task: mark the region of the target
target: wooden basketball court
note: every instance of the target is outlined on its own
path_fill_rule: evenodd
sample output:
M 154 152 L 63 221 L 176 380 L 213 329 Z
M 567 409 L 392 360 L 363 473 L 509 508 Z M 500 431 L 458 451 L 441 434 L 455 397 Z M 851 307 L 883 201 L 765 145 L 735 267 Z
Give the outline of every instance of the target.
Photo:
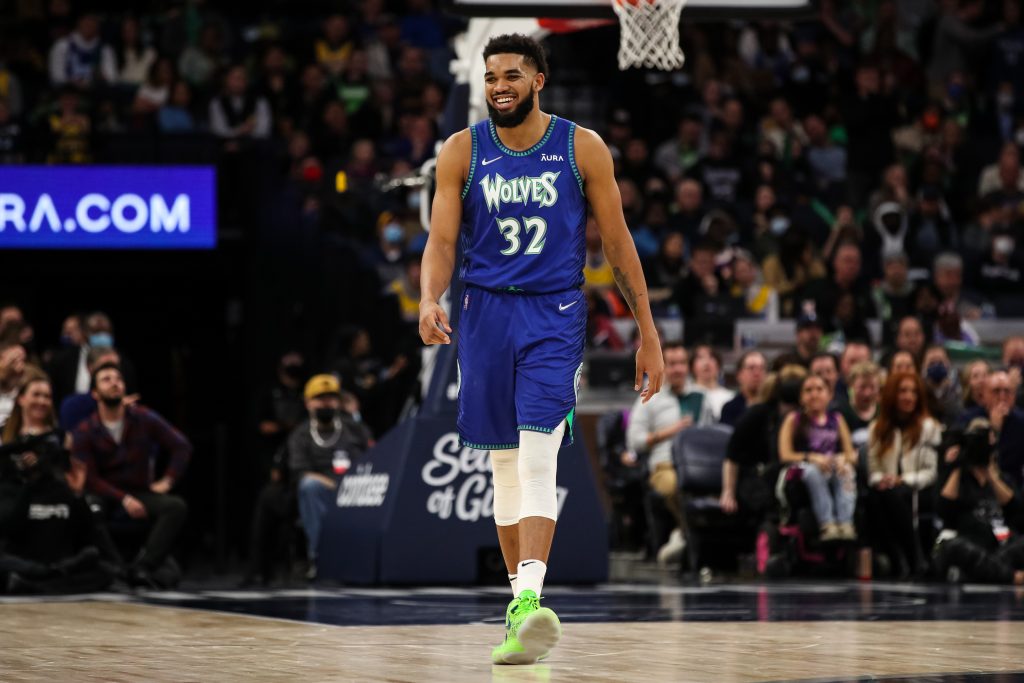
M 872 592 L 860 614 L 849 614 L 857 592 L 827 593 L 822 601 L 847 612 L 844 618 L 816 620 L 776 621 L 787 602 L 804 599 L 778 594 L 766 607 L 756 591 L 719 592 L 719 621 L 709 612 L 708 593 L 667 590 L 655 604 L 638 592 L 599 597 L 587 592 L 570 592 L 556 600 L 564 625 L 564 639 L 547 662 L 527 667 L 500 667 L 489 664 L 489 650 L 501 637 L 500 611 L 491 624 L 473 619 L 474 610 L 489 614 L 504 600 L 493 592 L 422 591 L 363 591 L 279 599 L 306 614 L 303 620 L 268 617 L 260 606 L 280 598 L 221 593 L 199 598 L 180 595 L 70 597 L 67 602 L 6 599 L 0 606 L 0 678 L 4 681 L 452 681 L 720 681 L 839 680 L 930 675 L 927 680 L 967 680 L 950 674 L 1024 671 L 1024 622 L 1018 621 L 1024 594 L 1003 590 L 957 593 L 955 610 L 938 592 L 881 597 Z M 470 617 L 467 623 L 397 625 L 397 621 L 434 620 L 443 610 Z M 906 609 L 920 611 L 921 620 L 876 621 L 880 614 L 901 616 Z M 322 622 L 368 621 L 376 610 L 381 625 L 348 626 Z M 927 619 L 944 611 L 970 620 Z M 967 615 L 958 609 L 966 602 L 974 605 Z M 604 610 L 613 621 L 595 621 Z M 761 620 L 746 620 L 760 611 Z

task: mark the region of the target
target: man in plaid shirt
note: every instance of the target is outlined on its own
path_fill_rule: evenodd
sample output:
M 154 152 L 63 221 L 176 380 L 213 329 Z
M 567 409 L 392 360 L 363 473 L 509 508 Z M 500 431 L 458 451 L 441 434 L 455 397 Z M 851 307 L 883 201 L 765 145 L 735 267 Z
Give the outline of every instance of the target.
M 92 392 L 97 401 L 97 411 L 77 427 L 73 435 L 72 456 L 86 465 L 86 491 L 100 498 L 109 517 L 127 514 L 132 519 L 148 519 L 153 521 L 147 540 L 132 565 L 130 577 L 146 583 L 151 572 L 162 564 L 167 557 L 185 521 L 187 510 L 185 500 L 169 493 L 186 469 L 193 449 L 186 437 L 155 412 L 137 404 L 124 405 L 125 385 L 119 365 L 108 363 L 97 368 L 92 374 Z M 170 457 L 162 477 L 156 478 L 157 457 L 162 453 Z

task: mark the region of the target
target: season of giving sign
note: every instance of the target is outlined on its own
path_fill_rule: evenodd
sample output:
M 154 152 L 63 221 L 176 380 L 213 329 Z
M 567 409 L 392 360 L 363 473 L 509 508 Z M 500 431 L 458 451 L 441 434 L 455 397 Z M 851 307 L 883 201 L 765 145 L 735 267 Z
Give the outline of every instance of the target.
M 432 446 L 431 457 L 418 472 L 424 486 L 409 487 L 424 491 L 421 503 L 428 514 L 443 520 L 455 519 L 466 522 L 476 522 L 482 519 L 489 520 L 493 515 L 493 490 L 490 461 L 487 451 L 461 446 L 457 433 L 449 432 L 441 435 Z M 374 473 L 372 463 L 358 465 L 354 471 L 343 478 L 338 492 L 337 505 L 342 508 L 357 507 L 379 507 L 385 502 L 391 477 L 388 473 Z M 557 487 L 558 509 L 560 514 L 568 493 L 568 488 Z

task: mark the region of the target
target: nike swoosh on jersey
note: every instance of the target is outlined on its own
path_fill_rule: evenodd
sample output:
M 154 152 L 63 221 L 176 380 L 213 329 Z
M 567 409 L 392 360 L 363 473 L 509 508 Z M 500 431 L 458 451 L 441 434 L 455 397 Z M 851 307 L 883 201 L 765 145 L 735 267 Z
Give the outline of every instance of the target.
M 489 160 L 485 159 L 481 161 L 481 166 L 486 166 L 499 160 L 503 158 L 503 156 L 499 156 L 499 157 L 492 159 Z
M 559 311 L 564 311 L 579 303 L 579 301 L 575 301 L 567 305 L 559 304 Z

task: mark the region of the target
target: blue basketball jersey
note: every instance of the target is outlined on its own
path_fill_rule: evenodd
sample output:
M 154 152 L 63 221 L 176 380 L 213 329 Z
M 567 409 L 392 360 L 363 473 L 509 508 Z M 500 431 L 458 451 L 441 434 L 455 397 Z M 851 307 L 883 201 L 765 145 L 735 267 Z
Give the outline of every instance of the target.
M 533 294 L 557 292 L 580 287 L 584 281 L 586 209 L 582 178 L 576 165 L 574 147 L 575 123 L 553 116 L 541 141 L 528 150 L 517 152 L 502 145 L 493 122 L 486 120 L 471 126 L 472 154 L 468 178 L 462 192 L 463 210 L 461 227 L 463 258 L 460 274 L 464 282 L 491 290 Z

